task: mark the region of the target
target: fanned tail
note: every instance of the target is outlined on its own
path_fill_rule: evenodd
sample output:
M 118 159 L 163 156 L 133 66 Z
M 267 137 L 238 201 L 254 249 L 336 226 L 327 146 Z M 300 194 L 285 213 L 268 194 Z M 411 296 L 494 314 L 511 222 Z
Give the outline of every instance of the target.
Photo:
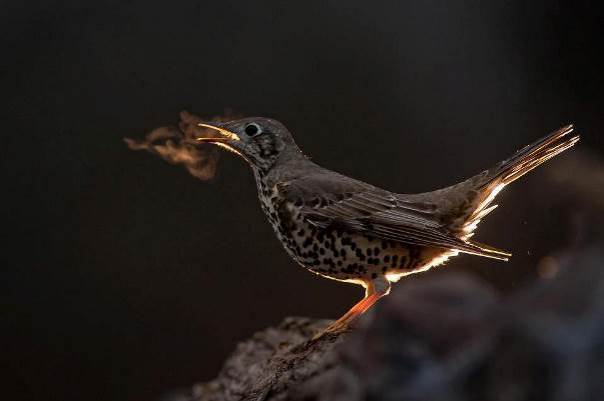
M 494 181 L 506 185 L 514 181 L 533 169 L 571 147 L 581 138 L 577 135 L 573 136 L 568 136 L 573 130 L 573 125 L 567 125 L 516 152 L 512 157 L 500 163 L 488 172 L 494 174 L 487 186 Z
M 486 254 L 481 256 L 493 257 L 499 259 L 505 259 L 512 255 L 508 253 L 493 247 L 469 240 L 481 219 L 498 206 L 491 204 L 495 197 L 504 187 L 540 165 L 576 144 L 580 137 L 577 135 L 571 136 L 573 125 L 567 125 L 523 148 L 518 151 L 511 157 L 476 177 L 474 190 L 478 195 L 472 201 L 472 205 L 469 210 L 469 214 L 464 218 L 461 227 L 462 236 L 467 243 L 481 248 Z
M 504 187 L 543 163 L 576 144 L 579 139 L 579 135 L 570 135 L 573 130 L 573 125 L 567 125 L 523 148 L 507 159 L 473 177 L 454 185 L 434 191 L 418 194 L 398 194 L 398 201 L 406 207 L 421 213 L 435 213 L 438 220 L 442 223 L 448 232 L 461 240 L 459 246 L 450 246 L 451 249 L 460 252 L 502 260 L 508 260 L 511 254 L 503 250 L 471 240 L 477 226 L 483 218 L 496 208 L 496 204 L 492 205 L 493 200 Z

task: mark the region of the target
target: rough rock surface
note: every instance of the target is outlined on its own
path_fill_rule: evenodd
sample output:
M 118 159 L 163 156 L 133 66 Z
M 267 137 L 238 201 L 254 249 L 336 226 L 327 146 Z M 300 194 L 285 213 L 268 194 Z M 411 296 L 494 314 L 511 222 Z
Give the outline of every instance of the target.
M 213 381 L 196 385 L 188 392 L 175 394 L 162 398 L 170 401 L 199 400 L 282 400 L 287 399 L 289 392 L 299 384 L 307 382 L 316 376 L 323 376 L 336 365 L 338 358 L 333 348 L 342 340 L 340 335 L 328 335 L 312 341 L 313 336 L 326 327 L 332 321 L 290 317 L 286 319 L 279 325 L 254 334 L 251 338 L 240 343 L 225 363 L 218 377 Z
M 265 330 L 242 342 L 228 359 L 218 377 L 211 382 L 195 385 L 187 394 L 181 393 L 164 398 L 175 401 L 238 400 L 406 400 L 422 401 L 493 400 L 546 400 L 583 401 L 604 399 L 604 250 L 595 246 L 556 258 L 561 270 L 555 278 L 542 281 L 506 299 L 498 300 L 488 286 L 468 276 L 453 274 L 415 280 L 398 287 L 357 330 L 343 335 L 323 337 L 315 342 L 309 339 L 329 322 L 290 317 L 276 327 Z

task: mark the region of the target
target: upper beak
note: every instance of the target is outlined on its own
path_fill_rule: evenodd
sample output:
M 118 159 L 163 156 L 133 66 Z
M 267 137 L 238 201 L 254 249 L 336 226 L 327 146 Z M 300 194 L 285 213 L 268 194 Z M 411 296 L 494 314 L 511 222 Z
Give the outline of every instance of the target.
M 220 123 L 213 123 L 209 124 L 203 123 L 196 124 L 200 127 L 211 129 L 218 131 L 223 137 L 201 137 L 195 138 L 196 141 L 201 142 L 227 142 L 233 140 L 239 141 L 240 137 L 236 134 L 222 127 Z

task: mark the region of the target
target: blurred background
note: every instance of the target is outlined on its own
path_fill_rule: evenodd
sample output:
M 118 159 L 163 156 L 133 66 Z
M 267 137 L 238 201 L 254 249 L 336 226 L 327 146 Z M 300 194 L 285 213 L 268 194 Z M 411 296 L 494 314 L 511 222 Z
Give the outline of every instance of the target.
M 290 315 L 336 318 L 361 297 L 361 288 L 319 278 L 293 263 L 279 245 L 260 210 L 250 169 L 233 155 L 222 155 L 215 180 L 203 182 L 145 152 L 131 152 L 121 138 L 141 137 L 157 126 L 177 123 L 180 109 L 207 117 L 221 114 L 228 108 L 241 115 L 274 117 L 290 128 L 302 149 L 319 164 L 393 191 L 422 192 L 453 184 L 502 160 L 521 147 L 571 121 L 583 138 L 578 146 L 512 185 L 499 196 L 500 208 L 483 222 L 475 239 L 515 253 L 509 264 L 463 255 L 428 275 L 450 270 L 470 271 L 506 294 L 537 278 L 543 256 L 570 243 L 581 215 L 570 187 L 547 173 L 578 153 L 599 161 L 604 151 L 602 130 L 604 95 L 600 15 L 588 1 L 461 1 L 385 2 L 377 4 L 354 0 L 313 2 L 177 1 L 163 3 L 138 0 L 88 1 L 4 1 L 0 18 L 3 61 L 0 70 L 4 99 L 2 171 L 6 173 L 2 265 L 3 360 L 10 370 L 6 379 L 12 399 L 76 400 L 150 400 L 171 389 L 214 377 L 236 342 Z

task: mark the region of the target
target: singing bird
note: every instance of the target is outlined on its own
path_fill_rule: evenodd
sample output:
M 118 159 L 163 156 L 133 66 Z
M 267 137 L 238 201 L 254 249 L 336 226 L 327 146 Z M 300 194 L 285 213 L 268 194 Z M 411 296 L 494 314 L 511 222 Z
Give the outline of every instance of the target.
M 285 126 L 274 119 L 255 117 L 220 123 L 198 123 L 200 127 L 213 130 L 214 135 L 195 138 L 197 143 L 212 143 L 236 154 L 246 160 L 253 170 L 261 206 L 277 236 L 287 252 L 295 261 L 310 271 L 326 278 L 357 284 L 365 287 L 365 297 L 325 331 L 336 332 L 346 329 L 353 320 L 368 309 L 379 299 L 389 293 L 392 284 L 404 276 L 426 270 L 445 261 L 459 252 L 507 261 L 512 254 L 470 239 L 478 223 L 497 206 L 492 204 L 495 197 L 505 186 L 546 161 L 571 147 L 579 140 L 579 136 L 571 136 L 572 125 L 566 126 L 516 152 L 513 156 L 489 169 L 458 184 L 431 192 L 416 194 L 394 193 L 321 167 L 304 155 Z

